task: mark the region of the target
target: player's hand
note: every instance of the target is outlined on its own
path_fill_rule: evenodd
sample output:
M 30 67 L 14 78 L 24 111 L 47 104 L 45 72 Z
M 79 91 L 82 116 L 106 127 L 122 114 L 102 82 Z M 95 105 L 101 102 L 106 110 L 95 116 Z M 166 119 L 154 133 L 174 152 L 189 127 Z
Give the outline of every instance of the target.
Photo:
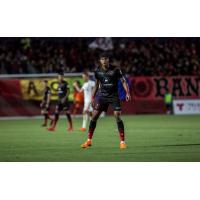
M 42 108 L 43 107 L 43 103 L 40 103 L 40 108 Z
M 129 93 L 127 93 L 126 96 L 126 100 L 127 102 L 131 100 L 131 97 Z
M 47 105 L 44 107 L 48 108 L 49 106 L 49 104 L 45 104 Z

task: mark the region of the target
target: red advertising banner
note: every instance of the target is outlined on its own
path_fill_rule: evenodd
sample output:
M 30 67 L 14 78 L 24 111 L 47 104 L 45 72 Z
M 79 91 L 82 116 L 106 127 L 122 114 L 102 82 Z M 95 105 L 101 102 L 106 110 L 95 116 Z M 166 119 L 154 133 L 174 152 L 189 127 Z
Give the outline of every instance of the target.
M 124 103 L 122 111 L 125 114 L 132 114 L 161 113 L 165 113 L 164 96 L 166 92 L 171 92 L 174 99 L 200 99 L 200 77 L 192 76 L 184 76 L 178 77 L 128 77 L 131 83 L 132 101 L 127 103 L 127 102 Z M 42 98 L 41 79 L 34 79 L 34 85 L 32 84 L 35 87 L 30 87 L 30 83 L 32 83 L 33 79 L 20 79 L 8 80 L 0 80 L 0 116 L 31 116 L 40 114 L 40 109 L 39 104 Z M 49 79 L 49 84 L 51 85 L 52 91 L 56 85 L 56 81 Z M 74 77 L 68 79 L 70 86 L 72 86 L 73 81 L 79 77 Z M 70 100 L 73 100 L 73 94 L 71 93 Z M 29 88 L 34 89 L 29 92 Z M 32 92 L 37 91 L 37 94 Z M 51 99 L 56 100 L 55 97 Z M 109 113 L 113 112 L 111 109 Z
M 200 98 L 200 77 L 190 76 L 179 76 L 181 77 L 175 76 L 177 77 L 130 77 L 130 79 L 132 87 L 133 99 L 138 100 L 159 100 L 163 99 L 164 95 L 168 92 L 172 93 L 172 94 L 175 99 L 196 99 Z

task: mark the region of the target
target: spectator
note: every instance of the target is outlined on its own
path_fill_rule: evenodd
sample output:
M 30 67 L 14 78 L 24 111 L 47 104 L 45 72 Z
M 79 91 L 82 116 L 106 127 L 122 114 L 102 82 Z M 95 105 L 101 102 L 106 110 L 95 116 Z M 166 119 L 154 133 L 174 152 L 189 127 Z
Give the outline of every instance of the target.
M 7 74 L 30 73 L 51 73 L 55 72 L 60 68 L 64 69 L 67 72 L 81 72 L 86 69 L 93 70 L 95 65 L 97 65 L 97 57 L 102 48 L 107 50 L 112 53 L 112 64 L 116 65 L 120 65 L 127 74 L 131 74 L 137 76 L 162 76 L 185 75 L 200 75 L 200 38 L 0 38 L 0 74 Z M 106 41 L 106 43 L 102 43 L 102 41 Z

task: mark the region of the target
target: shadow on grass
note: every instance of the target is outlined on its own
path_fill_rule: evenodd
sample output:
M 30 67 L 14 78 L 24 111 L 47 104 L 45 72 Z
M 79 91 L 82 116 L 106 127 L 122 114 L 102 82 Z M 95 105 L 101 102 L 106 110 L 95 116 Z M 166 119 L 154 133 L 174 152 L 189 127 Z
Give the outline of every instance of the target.
M 157 145 L 147 146 L 150 147 L 168 147 L 173 146 L 171 147 L 176 146 L 200 146 L 200 144 L 173 144 L 169 145 Z

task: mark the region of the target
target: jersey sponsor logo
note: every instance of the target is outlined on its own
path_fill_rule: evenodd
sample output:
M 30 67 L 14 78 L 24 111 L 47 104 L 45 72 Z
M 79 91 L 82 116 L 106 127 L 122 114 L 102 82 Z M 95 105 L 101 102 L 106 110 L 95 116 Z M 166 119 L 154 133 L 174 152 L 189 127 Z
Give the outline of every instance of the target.
M 110 80 L 108 77 L 104 77 L 103 80 L 103 82 L 107 84 L 108 82 L 109 84 Z
M 108 71 L 107 74 L 109 75 L 113 75 L 114 73 L 114 71 Z

